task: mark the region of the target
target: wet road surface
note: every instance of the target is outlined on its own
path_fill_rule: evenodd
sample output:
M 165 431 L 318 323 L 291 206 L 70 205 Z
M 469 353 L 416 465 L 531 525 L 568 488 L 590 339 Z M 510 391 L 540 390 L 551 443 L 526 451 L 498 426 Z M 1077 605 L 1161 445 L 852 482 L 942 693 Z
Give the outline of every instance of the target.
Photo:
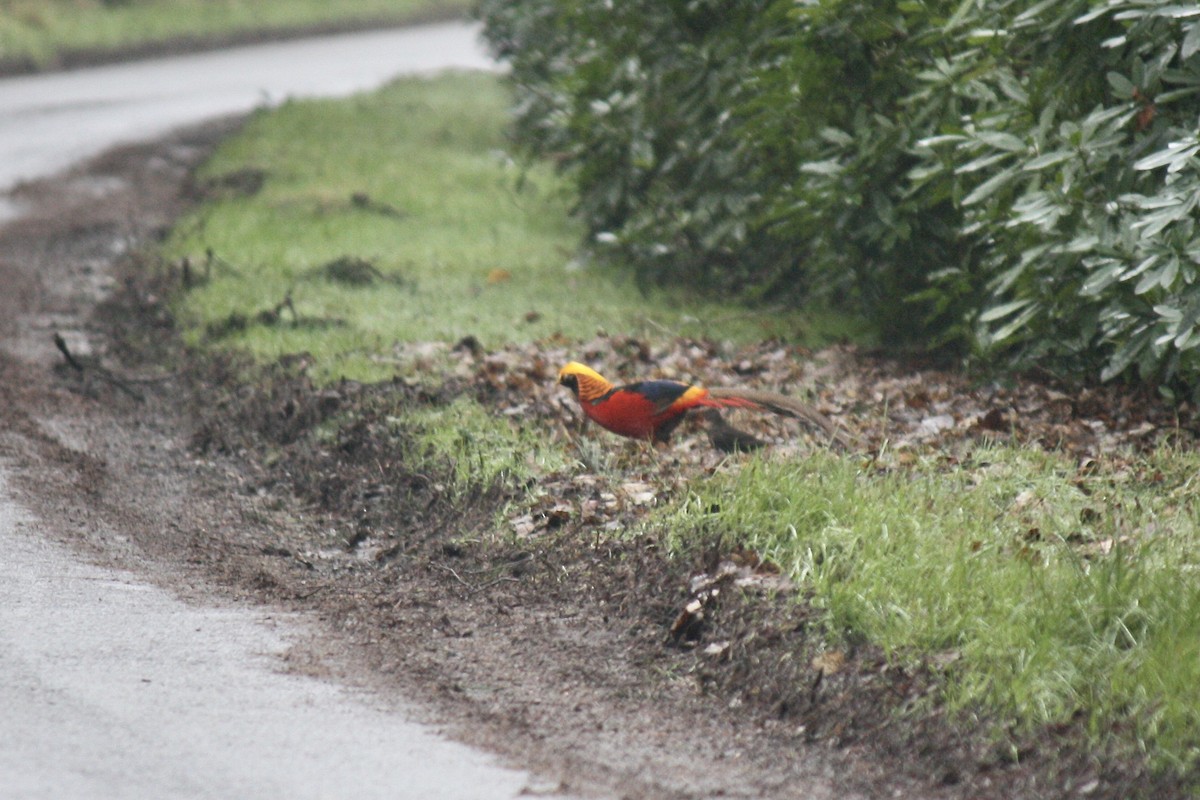
M 492 69 L 496 67 L 476 41 L 476 27 L 460 22 L 410 28 L 297 40 L 86 69 L 18 77 L 0 81 L 0 194 L 22 180 L 47 175 L 120 142 L 152 139 L 182 125 L 280 103 L 290 97 L 344 95 L 373 88 L 400 74 L 425 74 L 449 68 Z

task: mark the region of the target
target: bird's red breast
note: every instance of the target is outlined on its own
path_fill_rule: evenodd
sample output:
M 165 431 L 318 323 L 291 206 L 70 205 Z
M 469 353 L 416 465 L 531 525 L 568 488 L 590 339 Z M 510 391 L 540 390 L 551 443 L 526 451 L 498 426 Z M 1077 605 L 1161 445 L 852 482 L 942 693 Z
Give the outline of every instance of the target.
M 615 433 L 634 438 L 658 438 L 659 431 L 674 423 L 706 393 L 704 389 L 672 381 L 645 381 L 615 388 L 590 401 L 580 401 L 586 415 L 603 427 Z

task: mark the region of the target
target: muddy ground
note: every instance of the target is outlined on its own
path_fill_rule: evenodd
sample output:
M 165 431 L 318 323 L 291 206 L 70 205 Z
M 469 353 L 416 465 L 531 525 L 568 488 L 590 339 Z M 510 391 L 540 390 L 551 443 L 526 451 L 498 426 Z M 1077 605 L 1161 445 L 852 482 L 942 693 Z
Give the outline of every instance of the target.
M 243 364 L 199 359 L 181 345 L 164 297 L 197 276 L 139 256 L 199 194 L 189 174 L 237 120 L 197 128 L 153 144 L 117 150 L 67 175 L 19 190 L 27 215 L 0 233 L 0 458 L 14 467 L 21 499 L 91 558 L 131 567 L 187 596 L 227 595 L 319 615 L 322 634 L 297 647 L 289 663 L 296 670 L 362 682 L 427 703 L 429 717 L 459 737 L 561 779 L 565 789 L 631 798 L 782 797 L 963 798 L 1176 796 L 1181 785 L 1082 747 L 1081 729 L 1049 731 L 997 741 L 977 726 L 945 719 L 930 697 L 931 675 L 897 669 L 864 645 L 833 670 L 814 659 L 804 603 L 774 589 L 767 569 L 714 541 L 683 561 L 665 559 L 653 538 L 617 543 L 594 534 L 585 518 L 543 513 L 535 536 L 488 536 L 497 505 L 511 499 L 502 488 L 479 486 L 455 497 L 391 421 L 399 408 L 503 390 L 485 376 L 432 390 L 396 383 L 313 388 L 302 356 L 285 359 L 246 383 Z M 311 436 L 315 426 L 335 417 L 346 422 L 336 436 Z M 904 380 L 903 367 L 890 364 L 879 379 Z M 703 619 L 684 613 L 691 601 L 703 601 Z

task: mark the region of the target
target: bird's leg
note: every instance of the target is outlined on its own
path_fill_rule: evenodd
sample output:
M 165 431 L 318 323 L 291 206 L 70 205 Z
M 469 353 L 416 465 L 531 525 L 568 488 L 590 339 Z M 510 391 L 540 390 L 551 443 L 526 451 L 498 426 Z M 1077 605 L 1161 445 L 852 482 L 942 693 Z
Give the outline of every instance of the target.
M 707 432 L 710 440 L 714 447 L 723 452 L 729 453 L 736 452 L 748 452 L 763 447 L 766 443 L 749 433 L 736 428 L 731 425 L 725 420 L 717 409 L 707 409 L 703 415 L 708 425 Z
M 671 435 L 689 414 L 686 411 L 679 414 L 673 418 L 665 421 L 658 427 L 653 436 L 655 443 L 664 445 L 668 443 Z

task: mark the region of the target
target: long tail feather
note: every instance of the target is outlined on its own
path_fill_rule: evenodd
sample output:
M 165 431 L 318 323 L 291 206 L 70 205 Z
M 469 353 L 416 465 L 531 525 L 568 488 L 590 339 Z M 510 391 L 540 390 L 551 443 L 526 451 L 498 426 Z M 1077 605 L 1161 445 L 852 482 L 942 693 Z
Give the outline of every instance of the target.
M 763 390 L 719 388 L 708 388 L 709 397 L 725 407 L 745 407 L 765 410 L 784 416 L 795 418 L 810 429 L 828 436 L 832 441 L 844 447 L 849 446 L 849 439 L 845 432 L 824 415 L 809 405 L 792 397 L 780 393 Z

